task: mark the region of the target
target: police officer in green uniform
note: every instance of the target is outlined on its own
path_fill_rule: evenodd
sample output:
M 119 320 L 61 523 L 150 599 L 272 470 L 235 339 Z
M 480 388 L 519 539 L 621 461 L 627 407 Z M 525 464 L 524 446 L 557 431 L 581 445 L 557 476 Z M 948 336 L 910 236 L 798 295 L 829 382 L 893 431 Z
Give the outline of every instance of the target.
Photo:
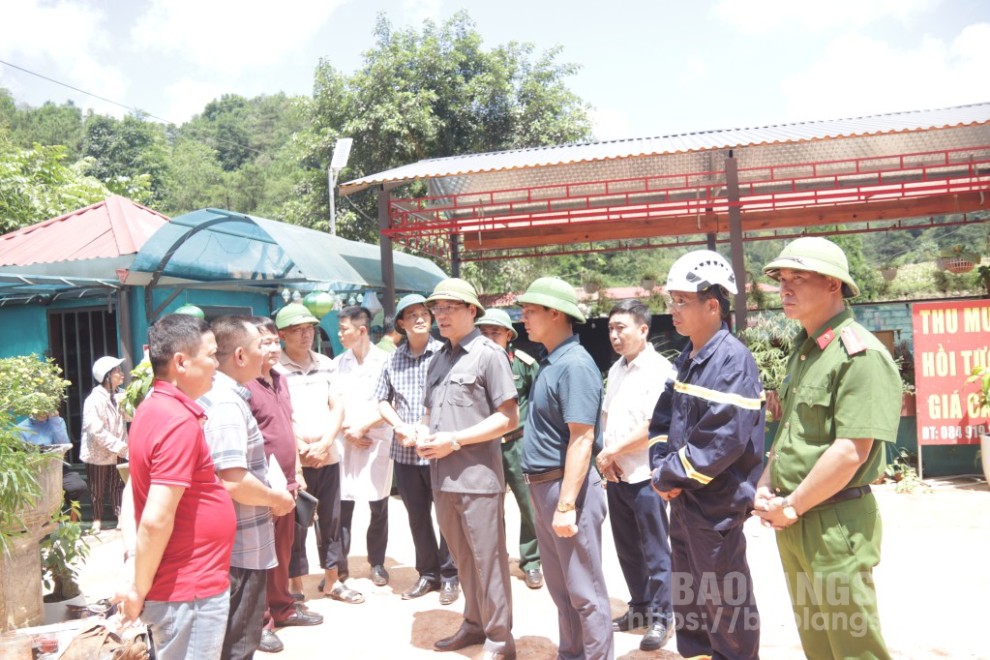
M 501 447 L 505 479 L 517 502 L 520 513 L 520 540 L 519 544 L 520 558 L 519 564 L 527 587 L 538 590 L 544 583 L 528 485 L 524 481 L 520 465 L 521 445 L 528 405 L 529 391 L 539 367 L 535 359 L 523 351 L 509 345 L 519 337 L 509 316 L 504 310 L 491 308 L 475 322 L 483 335 L 505 349 L 510 363 L 518 397 L 519 426 L 503 437 Z
M 782 420 L 756 494 L 754 514 L 776 530 L 778 547 L 804 651 L 809 658 L 889 658 L 881 632 L 872 569 L 880 562 L 881 518 L 869 485 L 882 474 L 885 466 L 885 442 L 895 442 L 900 406 L 900 384 L 897 368 L 879 340 L 855 321 L 844 300 L 860 293 L 849 273 L 846 256 L 838 246 L 822 237 L 802 237 L 788 244 L 777 258 L 765 266 L 764 273 L 779 282 L 784 314 L 802 324 L 781 390 Z

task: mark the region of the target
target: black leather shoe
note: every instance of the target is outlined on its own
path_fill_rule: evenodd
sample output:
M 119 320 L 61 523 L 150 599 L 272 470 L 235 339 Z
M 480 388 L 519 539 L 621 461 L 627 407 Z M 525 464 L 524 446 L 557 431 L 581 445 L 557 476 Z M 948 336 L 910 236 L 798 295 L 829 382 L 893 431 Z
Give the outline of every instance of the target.
M 262 632 L 261 638 L 258 650 L 265 653 L 278 653 L 284 650 L 284 645 L 278 637 L 272 630 L 264 629 Z
M 438 651 L 455 651 L 473 645 L 484 643 L 486 640 L 484 633 L 474 633 L 466 632 L 460 628 L 455 634 L 449 637 L 438 640 L 434 645 L 434 649 Z
M 371 567 L 371 574 L 370 576 L 372 581 L 375 586 L 386 586 L 389 582 L 389 575 L 385 568 L 381 565 L 376 565 Z
M 438 590 L 440 586 L 439 584 L 421 576 L 418 581 L 408 590 L 401 594 L 402 599 L 407 600 L 418 598 L 425 595 L 430 592 Z
M 310 626 L 322 624 L 324 619 L 321 614 L 307 610 L 297 608 L 290 616 L 283 620 L 274 622 L 276 627 L 297 626 Z
M 528 569 L 524 571 L 524 578 L 526 586 L 531 589 L 538 589 L 542 587 L 544 583 L 544 580 L 542 572 L 540 568 L 536 568 L 532 569 Z
M 447 605 L 451 604 L 457 600 L 460 594 L 459 581 L 453 580 L 448 582 L 444 582 L 441 586 L 439 601 L 441 605 Z
M 640 642 L 640 649 L 646 651 L 653 651 L 662 648 L 670 639 L 673 633 L 673 629 L 668 629 L 662 621 L 658 620 L 654 620 Z
M 364 602 L 365 598 L 361 593 L 340 584 L 327 593 L 328 598 L 350 604 L 359 604 Z
M 646 628 L 650 622 L 650 617 L 648 613 L 640 610 L 629 609 L 626 614 L 612 620 L 612 627 L 613 631 L 622 632 L 639 629 Z

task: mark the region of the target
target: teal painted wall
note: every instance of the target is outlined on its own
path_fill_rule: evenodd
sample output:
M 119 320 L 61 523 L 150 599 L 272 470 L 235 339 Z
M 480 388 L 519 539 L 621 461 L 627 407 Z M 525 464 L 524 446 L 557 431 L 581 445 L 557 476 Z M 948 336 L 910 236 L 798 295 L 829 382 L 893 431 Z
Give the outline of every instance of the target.
M 269 316 L 272 310 L 271 297 L 266 294 L 201 290 L 185 290 L 169 303 L 161 315 L 173 312 L 184 304 L 198 305 L 210 312 L 209 308 L 243 308 L 249 315 Z M 140 361 L 142 354 L 142 347 L 147 341 L 147 332 L 150 325 L 146 319 L 144 288 L 134 288 L 129 292 L 131 329 L 131 338 L 135 362 Z M 152 303 L 154 307 L 158 306 L 172 293 L 172 289 L 156 289 L 153 294 Z
M 17 305 L 0 308 L 0 357 L 10 357 L 35 353 L 43 356 L 48 349 L 47 307 L 35 305 Z
M 891 330 L 895 332 L 895 342 L 907 341 L 910 345 L 913 341 L 911 303 L 903 302 L 890 303 L 856 305 L 852 308 L 857 321 L 871 331 Z

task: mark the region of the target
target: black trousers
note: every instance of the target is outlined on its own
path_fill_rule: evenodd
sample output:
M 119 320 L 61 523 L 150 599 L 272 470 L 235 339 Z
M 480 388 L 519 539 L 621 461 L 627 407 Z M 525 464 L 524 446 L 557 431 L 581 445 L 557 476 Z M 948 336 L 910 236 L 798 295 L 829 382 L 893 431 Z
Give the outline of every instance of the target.
M 398 492 L 406 508 L 416 556 L 416 568 L 420 576 L 434 582 L 442 581 L 447 582 L 457 579 L 457 569 L 446 543 L 441 534 L 438 545 L 432 514 L 433 498 L 429 466 L 410 465 L 394 462 L 394 471 Z
M 318 554 L 321 568 L 330 569 L 338 567 L 343 558 L 343 552 L 341 538 L 341 491 L 340 468 L 339 463 L 319 468 L 303 468 L 303 475 L 307 485 L 307 492 L 318 499 L 316 518 Z M 289 577 L 300 577 L 309 574 L 309 566 L 306 554 L 306 544 L 307 528 L 296 525 Z
M 388 497 L 382 499 L 369 502 L 371 515 L 366 537 L 368 562 L 372 566 L 384 564 L 388 537 Z M 343 575 L 349 575 L 348 558 L 350 550 L 351 540 L 352 520 L 355 504 L 354 500 L 341 500 L 341 538 L 343 555 L 338 565 L 339 572 Z
M 260 644 L 266 600 L 267 571 L 230 567 L 230 607 L 225 637 L 221 656 L 222 660 L 250 660 Z

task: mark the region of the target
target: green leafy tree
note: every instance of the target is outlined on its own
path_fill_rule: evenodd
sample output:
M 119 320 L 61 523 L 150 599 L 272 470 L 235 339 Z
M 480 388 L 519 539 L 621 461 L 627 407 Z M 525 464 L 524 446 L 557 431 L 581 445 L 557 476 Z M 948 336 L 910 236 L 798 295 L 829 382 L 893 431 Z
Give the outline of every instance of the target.
M 83 134 L 83 115 L 81 110 L 70 101 L 60 105 L 48 101 L 37 109 L 26 105 L 18 106 L 8 90 L 0 88 L 0 133 L 5 132 L 12 143 L 25 149 L 36 143 L 43 145 L 66 145 L 69 156 L 74 159 L 78 157 Z
M 82 147 L 83 155 L 92 159 L 91 174 L 102 181 L 112 190 L 141 203 L 154 204 L 162 199 L 169 176 L 169 152 L 163 125 L 145 121 L 137 116 L 127 116 L 120 120 L 108 116 L 92 115 L 85 121 L 85 136 Z
M 336 140 L 345 135 L 355 140 L 345 178 L 353 178 L 423 159 L 486 151 L 566 143 L 591 137 L 586 105 L 566 86 L 566 79 L 577 71 L 576 65 L 558 62 L 559 48 L 534 58 L 532 45 L 512 43 L 487 50 L 470 17 L 462 11 L 441 25 L 426 20 L 421 28 L 396 30 L 381 16 L 375 30 L 375 46 L 365 54 L 363 66 L 351 77 L 343 74 L 327 61 L 320 61 L 315 77 L 312 119 L 306 136 L 307 149 L 302 161 L 308 170 L 296 186 L 303 203 L 290 202 L 282 216 L 318 229 L 327 228 L 329 215 L 327 169 Z M 377 199 L 373 193 L 340 203 L 337 227 L 342 236 L 377 241 Z
M 49 219 L 107 198 L 111 190 L 86 172 L 92 161 L 84 159 L 70 165 L 65 164 L 67 147 L 63 146 L 43 146 L 36 144 L 30 148 L 17 147 L 0 137 L 0 233 L 5 233 Z

